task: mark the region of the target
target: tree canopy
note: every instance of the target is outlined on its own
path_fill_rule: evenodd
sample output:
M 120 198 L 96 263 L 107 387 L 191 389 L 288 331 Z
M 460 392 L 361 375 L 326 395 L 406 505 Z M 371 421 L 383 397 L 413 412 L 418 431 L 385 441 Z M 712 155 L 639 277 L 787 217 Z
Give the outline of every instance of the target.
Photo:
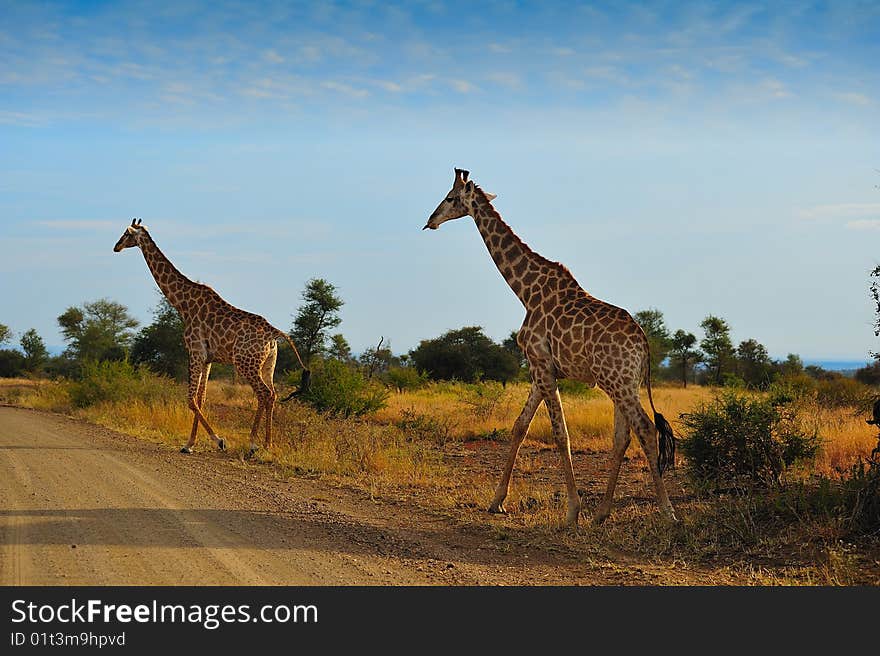
M 511 351 L 494 342 L 484 334 L 480 326 L 470 326 L 455 330 L 451 330 L 438 338 L 421 341 L 418 347 L 409 353 L 418 369 L 426 372 L 430 378 L 437 380 L 459 380 L 467 382 L 473 382 L 484 379 L 506 382 L 515 378 L 519 371 L 519 360 Z
M 110 299 L 100 299 L 92 302 L 85 302 L 82 307 L 72 306 L 57 318 L 60 327 L 68 346 L 65 352 L 67 356 L 78 361 L 89 360 L 119 360 L 124 359 L 132 340 L 134 328 L 140 323 L 129 315 L 127 307 Z
M 154 319 L 152 323 L 142 329 L 133 340 L 131 352 L 131 362 L 146 365 L 155 372 L 181 380 L 187 377 L 189 360 L 183 337 L 184 331 L 184 322 L 178 312 L 163 295 L 153 312 Z
M 302 295 L 304 302 L 297 311 L 290 334 L 296 345 L 306 366 L 313 358 L 326 352 L 329 331 L 341 324 L 339 312 L 344 302 L 339 296 L 335 286 L 322 278 L 313 278 L 308 281 Z

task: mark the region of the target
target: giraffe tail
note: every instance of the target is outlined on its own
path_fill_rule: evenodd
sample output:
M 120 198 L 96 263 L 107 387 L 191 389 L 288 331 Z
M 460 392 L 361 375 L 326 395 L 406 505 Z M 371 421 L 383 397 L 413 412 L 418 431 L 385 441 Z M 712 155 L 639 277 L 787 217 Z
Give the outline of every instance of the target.
M 310 384 L 311 372 L 307 369 L 303 369 L 301 379 L 300 386 L 284 398 L 279 399 L 279 403 L 284 403 L 296 397 L 303 395 L 309 390 Z
M 646 383 L 649 401 L 654 415 L 654 422 L 658 432 L 658 468 L 661 475 L 668 469 L 673 469 L 675 465 L 675 459 L 676 439 L 671 426 L 662 414 L 658 412 L 654 406 L 651 389 L 650 364 L 650 356 L 648 356 L 648 363 Z
M 278 335 L 286 340 L 291 347 L 298 361 L 302 368 L 301 378 L 299 387 L 287 396 L 279 400 L 280 403 L 284 403 L 296 397 L 301 396 L 309 391 L 311 376 L 311 371 L 305 366 L 293 341 L 289 335 L 281 330 L 275 329 Z

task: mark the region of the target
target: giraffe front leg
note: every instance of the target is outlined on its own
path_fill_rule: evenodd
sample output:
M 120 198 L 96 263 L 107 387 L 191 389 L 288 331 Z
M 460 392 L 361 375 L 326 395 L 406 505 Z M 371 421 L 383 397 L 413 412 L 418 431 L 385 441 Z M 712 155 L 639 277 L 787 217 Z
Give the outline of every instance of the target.
M 264 410 L 264 404 L 262 399 L 258 398 L 258 406 L 255 415 L 250 435 L 250 446 L 247 458 L 252 457 L 258 449 L 256 441 L 256 437 Z
M 225 440 L 217 436 L 205 417 L 201 410 L 205 397 L 208 377 L 210 370 L 210 364 L 193 358 L 190 362 L 189 373 L 189 381 L 188 404 L 194 415 L 190 438 L 186 445 L 181 449 L 181 453 L 191 454 L 196 437 L 200 422 L 211 438 L 221 450 L 225 450 Z
M 488 509 L 489 513 L 506 513 L 503 503 L 508 493 L 512 472 L 519 450 L 538 407 L 541 401 L 541 392 L 534 383 L 530 390 L 528 398 L 524 407 L 514 424 L 511 435 L 510 450 L 501 479 L 496 489 L 494 498 Z

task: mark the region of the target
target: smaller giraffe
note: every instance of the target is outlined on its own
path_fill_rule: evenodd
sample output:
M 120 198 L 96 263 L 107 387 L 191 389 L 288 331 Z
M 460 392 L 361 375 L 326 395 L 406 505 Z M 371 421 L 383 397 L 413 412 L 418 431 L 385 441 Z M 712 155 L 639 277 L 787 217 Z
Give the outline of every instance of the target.
M 139 247 L 158 286 L 169 302 L 180 314 L 184 322 L 184 340 L 189 356 L 189 379 L 188 404 L 194 415 L 190 438 L 180 453 L 191 453 L 200 423 L 220 450 L 225 450 L 226 442 L 216 434 L 203 413 L 207 382 L 212 362 L 232 364 L 239 376 L 253 387 L 258 405 L 250 436 L 250 456 L 257 450 L 256 439 L 261 419 L 265 417 L 265 448 L 271 447 L 274 404 L 277 398 L 273 378 L 277 355 L 277 338 L 287 339 L 303 370 L 300 388 L 280 401 L 285 401 L 308 390 L 310 373 L 300 358 L 297 348 L 287 334 L 271 325 L 264 317 L 234 307 L 223 299 L 209 286 L 192 281 L 180 273 L 156 245 L 140 219 L 132 221 L 114 247 L 114 253 L 130 247 Z

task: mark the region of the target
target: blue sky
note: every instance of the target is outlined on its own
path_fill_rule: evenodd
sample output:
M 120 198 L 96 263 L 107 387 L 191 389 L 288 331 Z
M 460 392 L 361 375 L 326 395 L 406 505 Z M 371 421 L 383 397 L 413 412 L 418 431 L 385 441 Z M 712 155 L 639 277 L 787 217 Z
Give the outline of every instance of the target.
M 633 311 L 653 306 L 663 311 L 669 326 L 699 333 L 699 321 L 710 312 L 729 320 L 735 341 L 756 337 L 777 357 L 861 359 L 875 349 L 867 274 L 880 260 L 880 38 L 880 3 L 482 3 L 0 2 L 0 321 L 19 333 L 34 326 L 49 344 L 62 343 L 55 319 L 68 306 L 106 296 L 124 303 L 145 323 L 158 297 L 140 253 L 111 248 L 132 216 L 142 217 L 158 244 L 184 273 L 215 287 L 226 299 L 287 329 L 307 278 L 322 277 L 337 285 L 345 301 L 341 329 L 357 352 L 385 337 L 399 353 L 450 328 L 478 324 L 498 340 L 520 325 L 524 312 L 494 267 L 470 218 L 450 223 L 433 233 L 419 230 L 451 184 L 453 166 L 468 168 L 477 182 L 499 196 L 495 205 L 525 242 L 548 258 L 563 261 L 592 294 Z

